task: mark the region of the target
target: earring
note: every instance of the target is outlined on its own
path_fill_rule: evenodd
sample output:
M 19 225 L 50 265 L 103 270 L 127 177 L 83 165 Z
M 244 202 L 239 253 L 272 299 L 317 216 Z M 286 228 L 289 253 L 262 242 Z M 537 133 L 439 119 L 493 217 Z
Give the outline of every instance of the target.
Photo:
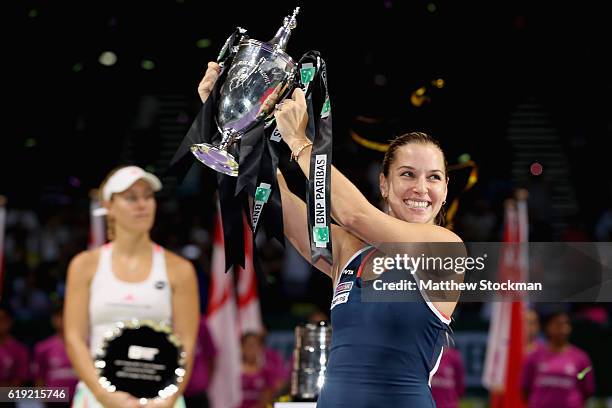
M 446 200 L 444 200 L 442 204 L 443 205 L 445 205 L 446 204 Z

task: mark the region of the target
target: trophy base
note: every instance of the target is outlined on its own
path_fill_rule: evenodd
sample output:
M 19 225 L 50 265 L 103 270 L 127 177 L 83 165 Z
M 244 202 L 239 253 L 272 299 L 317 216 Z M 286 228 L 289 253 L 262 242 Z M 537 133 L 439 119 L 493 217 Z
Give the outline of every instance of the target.
M 226 151 L 218 148 L 209 144 L 195 144 L 191 146 L 191 151 L 198 160 L 207 166 L 216 171 L 230 176 L 237 177 L 239 165 L 232 155 Z

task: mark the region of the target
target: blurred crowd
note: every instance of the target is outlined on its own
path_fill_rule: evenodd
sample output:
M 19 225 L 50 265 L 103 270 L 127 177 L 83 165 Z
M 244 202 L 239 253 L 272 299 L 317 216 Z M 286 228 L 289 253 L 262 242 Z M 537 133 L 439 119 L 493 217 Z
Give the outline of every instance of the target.
M 7 208 L 0 322 L 0 385 L 52 385 L 73 387 L 77 380 L 63 349 L 61 311 L 68 262 L 77 253 L 87 248 L 89 240 L 89 202 L 76 199 L 53 205 L 41 205 L 37 208 Z M 266 295 L 261 297 L 262 317 L 270 333 L 279 330 L 291 331 L 301 321 L 328 319 L 321 310 L 328 310 L 331 296 L 331 282 L 308 265 L 288 243 L 285 249 L 279 243 L 262 240 L 258 245 L 265 274 Z M 206 312 L 212 244 L 211 240 L 215 205 L 212 199 L 174 198 L 160 196 L 156 227 L 152 234 L 153 239 L 166 248 L 191 260 L 198 274 L 202 314 Z M 263 407 L 274 398 L 287 393 L 292 365 L 290 354 L 266 346 L 266 337 L 255 333 L 246 333 L 242 338 L 244 399 L 242 407 Z M 548 398 L 541 395 L 539 387 L 547 381 L 537 369 L 551 354 L 537 350 L 560 336 L 570 342 L 570 319 L 610 328 L 610 304 L 567 304 L 562 314 L 552 321 L 545 320 L 542 329 L 532 332 L 533 349 L 525 367 L 523 386 L 529 399 Z M 466 242 L 500 241 L 502 232 L 502 214 L 491 195 L 477 189 L 463 198 L 453 226 Z M 554 237 L 538 217 L 547 212 L 535 201 L 529 203 L 532 240 L 543 237 L 560 241 L 609 241 L 612 236 L 612 208 L 605 209 L 590 225 L 579 217 L 569 217 L 563 230 Z M 440 407 L 455 406 L 465 391 L 461 353 L 452 349 L 444 355 L 432 386 Z M 202 406 L 206 388 L 214 366 L 215 348 L 202 318 L 193 377 L 185 395 L 188 403 L 194 406 Z M 486 307 L 478 303 L 459 304 L 456 314 L 455 329 L 474 328 L 486 330 L 488 322 Z M 594 393 L 593 370 L 589 370 L 577 385 L 579 394 L 586 398 Z M 374 203 L 377 199 L 376 180 L 369 181 L 365 172 L 362 179 L 356 178 L 356 184 L 371 187 L 362 189 Z M 574 346 L 563 346 L 572 351 L 566 361 L 589 362 L 590 349 L 580 350 Z M 483 324 L 474 326 L 474 320 Z

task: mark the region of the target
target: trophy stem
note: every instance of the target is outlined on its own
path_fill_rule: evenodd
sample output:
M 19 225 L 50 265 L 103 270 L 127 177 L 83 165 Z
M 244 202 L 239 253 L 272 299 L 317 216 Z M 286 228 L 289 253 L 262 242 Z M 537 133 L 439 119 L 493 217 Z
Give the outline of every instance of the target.
M 229 147 L 233 142 L 237 134 L 238 133 L 232 130 L 224 130 L 222 134 L 222 139 L 218 147 L 218 149 L 222 150 L 227 151 Z
M 191 146 L 191 151 L 199 161 L 216 171 L 230 176 L 237 177 L 239 165 L 235 159 L 228 151 L 228 149 L 239 135 L 239 133 L 232 129 L 224 130 L 222 134 L 222 139 L 218 147 L 207 143 L 199 144 L 195 144 Z

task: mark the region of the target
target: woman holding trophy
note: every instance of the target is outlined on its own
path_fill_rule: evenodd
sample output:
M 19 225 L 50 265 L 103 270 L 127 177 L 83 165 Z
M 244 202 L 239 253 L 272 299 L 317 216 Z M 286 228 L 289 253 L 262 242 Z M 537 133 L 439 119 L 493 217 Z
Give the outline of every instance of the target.
M 313 265 L 332 278 L 334 285 L 331 315 L 333 330 L 331 351 L 324 382 L 317 404 L 318 408 L 391 406 L 410 407 L 435 407 L 429 383 L 439 363 L 457 298 L 431 302 L 424 293 L 420 302 L 361 302 L 361 290 L 376 277 L 369 259 L 376 251 L 376 243 L 454 243 L 462 249 L 460 237 L 440 225 L 443 218 L 440 212 L 445 203 L 448 181 L 445 157 L 437 141 L 424 133 L 410 133 L 394 139 L 386 153 L 380 178 L 380 191 L 387 205 L 384 212 L 374 207 L 352 183 L 336 169 L 332 168 L 331 214 L 340 225 L 332 225 L 333 265 L 321 258 Z M 308 178 L 312 144 L 305 134 L 308 118 L 304 92 L 298 88 L 293 93 L 292 97 L 277 105 L 274 115 L 277 127 L 303 172 Z M 311 246 L 309 240 L 306 204 L 289 190 L 280 172 L 277 172 L 281 192 L 285 235 L 306 260 L 310 261 Z M 218 67 L 211 62 L 198 90 L 203 103 L 207 99 L 218 74 Z
M 181 393 L 188 382 L 199 319 L 199 303 L 196 274 L 190 262 L 162 248 L 151 240 L 150 233 L 155 218 L 156 204 L 154 192 L 161 190 L 161 182 L 156 176 L 136 166 L 127 166 L 114 170 L 107 176 L 100 189 L 102 206 L 107 217 L 109 243 L 99 248 L 83 252 L 71 261 L 68 272 L 64 313 L 65 319 L 65 336 L 69 358 L 80 379 L 73 403 L 74 407 L 136 407 L 144 405 L 159 407 L 179 407 L 184 405 Z M 134 320 L 159 322 L 170 325 L 183 347 L 184 356 L 183 379 L 166 398 L 143 399 L 133 395 L 134 390 L 105 386 L 105 378 L 101 378 L 97 370 L 107 364 L 91 358 L 98 358 L 109 332 L 116 331 L 117 322 Z M 139 377 L 134 362 L 154 362 L 153 357 L 160 350 L 143 347 L 141 343 L 129 347 L 129 357 L 122 357 L 134 368 L 126 375 L 136 378 L 146 378 L 142 373 L 151 371 L 141 369 Z

